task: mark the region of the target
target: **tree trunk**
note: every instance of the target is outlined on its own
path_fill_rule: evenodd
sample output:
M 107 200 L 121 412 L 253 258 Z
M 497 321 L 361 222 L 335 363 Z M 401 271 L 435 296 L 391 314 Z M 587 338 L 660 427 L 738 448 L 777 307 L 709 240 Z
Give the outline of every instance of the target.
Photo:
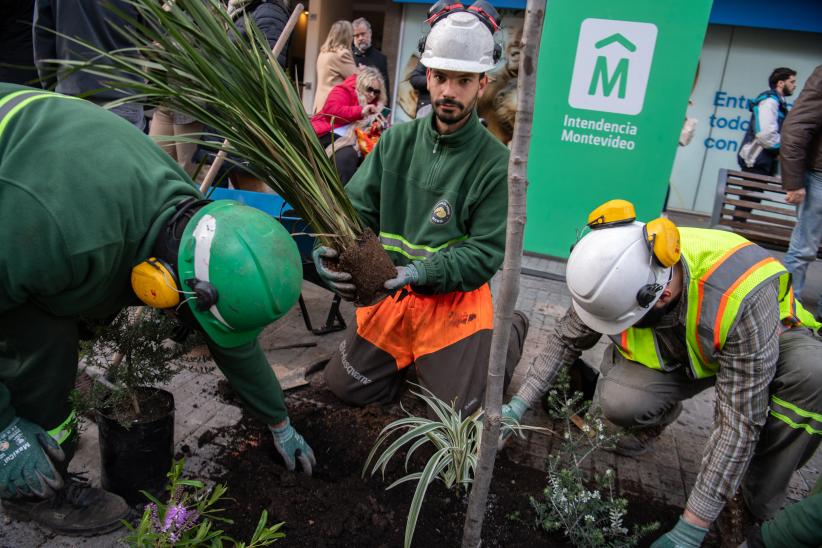
M 485 402 L 484 428 L 479 453 L 479 460 L 471 491 L 464 527 L 462 548 L 478 548 L 481 542 L 482 527 L 496 455 L 501 422 L 500 410 L 502 402 L 505 362 L 513 312 L 518 294 L 525 220 L 526 216 L 527 165 L 533 116 L 537 64 L 546 0 L 528 0 L 524 24 L 520 65 L 518 74 L 517 111 L 508 170 L 508 212 L 506 246 L 501 285 L 495 308 L 495 323 L 491 347 Z

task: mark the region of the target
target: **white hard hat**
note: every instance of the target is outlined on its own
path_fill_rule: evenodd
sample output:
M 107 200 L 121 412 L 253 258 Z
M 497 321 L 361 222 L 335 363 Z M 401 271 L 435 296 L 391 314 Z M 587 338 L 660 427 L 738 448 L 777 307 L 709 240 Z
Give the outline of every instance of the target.
M 484 73 L 495 67 L 495 44 L 492 31 L 474 14 L 462 10 L 449 15 L 434 25 L 425 40 L 425 44 L 420 61 L 426 68 L 461 72 Z
M 653 259 L 643 229 L 644 223 L 632 222 L 625 225 L 593 230 L 581 239 L 573 249 L 567 263 L 566 278 L 575 311 L 586 325 L 597 332 L 608 335 L 618 334 L 641 319 L 657 301 L 671 276 L 671 268 L 663 266 Z

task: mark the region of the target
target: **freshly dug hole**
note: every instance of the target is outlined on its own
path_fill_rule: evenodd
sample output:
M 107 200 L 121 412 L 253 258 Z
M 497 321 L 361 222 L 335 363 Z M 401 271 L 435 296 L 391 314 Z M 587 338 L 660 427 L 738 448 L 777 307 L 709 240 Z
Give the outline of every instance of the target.
M 351 273 L 353 282 L 357 289 L 357 297 L 353 304 L 360 306 L 366 306 L 374 304 L 388 294 L 383 285 L 388 280 L 396 276 L 396 268 L 373 232 L 367 228 L 349 247 L 342 251 L 336 265 L 330 265 L 332 269 L 336 266 L 339 270 Z

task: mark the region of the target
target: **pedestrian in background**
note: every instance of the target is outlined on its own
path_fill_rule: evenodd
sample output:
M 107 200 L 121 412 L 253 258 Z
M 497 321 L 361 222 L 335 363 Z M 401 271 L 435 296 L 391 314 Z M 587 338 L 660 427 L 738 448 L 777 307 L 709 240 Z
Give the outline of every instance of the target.
M 351 49 L 353 38 L 353 26 L 348 20 L 340 20 L 333 24 L 326 39 L 321 48 L 317 61 L 317 81 L 316 90 L 312 112 L 316 114 L 321 109 L 333 87 L 341 83 L 355 72 L 356 68 Z
M 792 95 L 796 87 L 796 71 L 789 68 L 782 67 L 774 69 L 769 78 L 769 89 L 758 95 L 750 104 L 751 116 L 750 122 L 738 154 L 738 162 L 742 171 L 772 176 L 776 173 L 777 163 L 780 145 L 780 134 L 783 122 L 787 113 L 787 106 L 785 98 Z
M 797 222 L 792 233 L 788 251 L 784 259 L 784 264 L 791 273 L 794 290 L 797 297 L 801 294 L 808 265 L 816 259 L 822 237 L 822 64 L 811 74 L 782 128 L 782 146 L 780 156 L 782 167 L 782 184 L 787 193 L 786 201 L 797 206 Z M 822 318 L 822 295 L 816 309 L 817 318 Z
M 390 98 L 390 90 L 387 60 L 386 56 L 372 44 L 372 28 L 369 21 L 362 17 L 352 21 L 353 33 L 353 57 L 357 67 L 366 66 L 377 68 L 382 75 L 382 79 L 385 85 L 386 95 Z
M 380 73 L 375 67 L 362 67 L 357 74 L 351 75 L 341 84 L 332 89 L 325 103 L 318 113 L 311 118 L 311 124 L 324 147 L 332 146 L 334 161 L 342 183 L 346 184 L 351 178 L 359 165 L 360 159 L 355 148 L 356 139 L 348 136 L 353 134 L 353 126 L 346 131 L 339 131 L 343 127 L 377 115 L 386 101 L 385 87 Z
M 141 21 L 136 8 L 124 0 L 112 0 L 106 3 L 95 0 L 35 0 L 33 30 L 34 57 L 42 88 L 53 89 L 63 94 L 83 97 L 101 106 L 112 101 L 123 98 L 125 94 L 109 87 L 102 78 L 86 71 L 75 71 L 68 67 L 57 67 L 46 62 L 53 59 L 81 61 L 94 59 L 98 62 L 105 62 L 97 53 L 75 41 L 75 38 L 105 51 L 113 51 L 134 46 L 124 34 L 118 30 L 128 26 L 127 18 Z M 132 123 L 140 130 L 145 131 L 146 125 L 143 106 L 135 102 L 116 106 L 110 110 Z

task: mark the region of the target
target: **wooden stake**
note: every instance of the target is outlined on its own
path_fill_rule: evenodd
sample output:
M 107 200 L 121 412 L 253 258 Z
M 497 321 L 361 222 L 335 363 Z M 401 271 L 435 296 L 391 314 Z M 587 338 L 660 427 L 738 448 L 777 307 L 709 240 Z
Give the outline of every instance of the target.
M 518 293 L 526 215 L 527 165 L 532 129 L 537 64 L 546 0 L 528 0 L 526 9 L 517 86 L 517 109 L 508 170 L 508 211 L 506 244 L 502 280 L 494 314 L 495 322 L 492 339 L 485 399 L 485 419 L 476 472 L 472 486 L 464 526 L 462 548 L 479 548 L 481 541 L 481 533 L 496 455 L 501 423 L 501 408 L 506 355 L 513 313 Z

